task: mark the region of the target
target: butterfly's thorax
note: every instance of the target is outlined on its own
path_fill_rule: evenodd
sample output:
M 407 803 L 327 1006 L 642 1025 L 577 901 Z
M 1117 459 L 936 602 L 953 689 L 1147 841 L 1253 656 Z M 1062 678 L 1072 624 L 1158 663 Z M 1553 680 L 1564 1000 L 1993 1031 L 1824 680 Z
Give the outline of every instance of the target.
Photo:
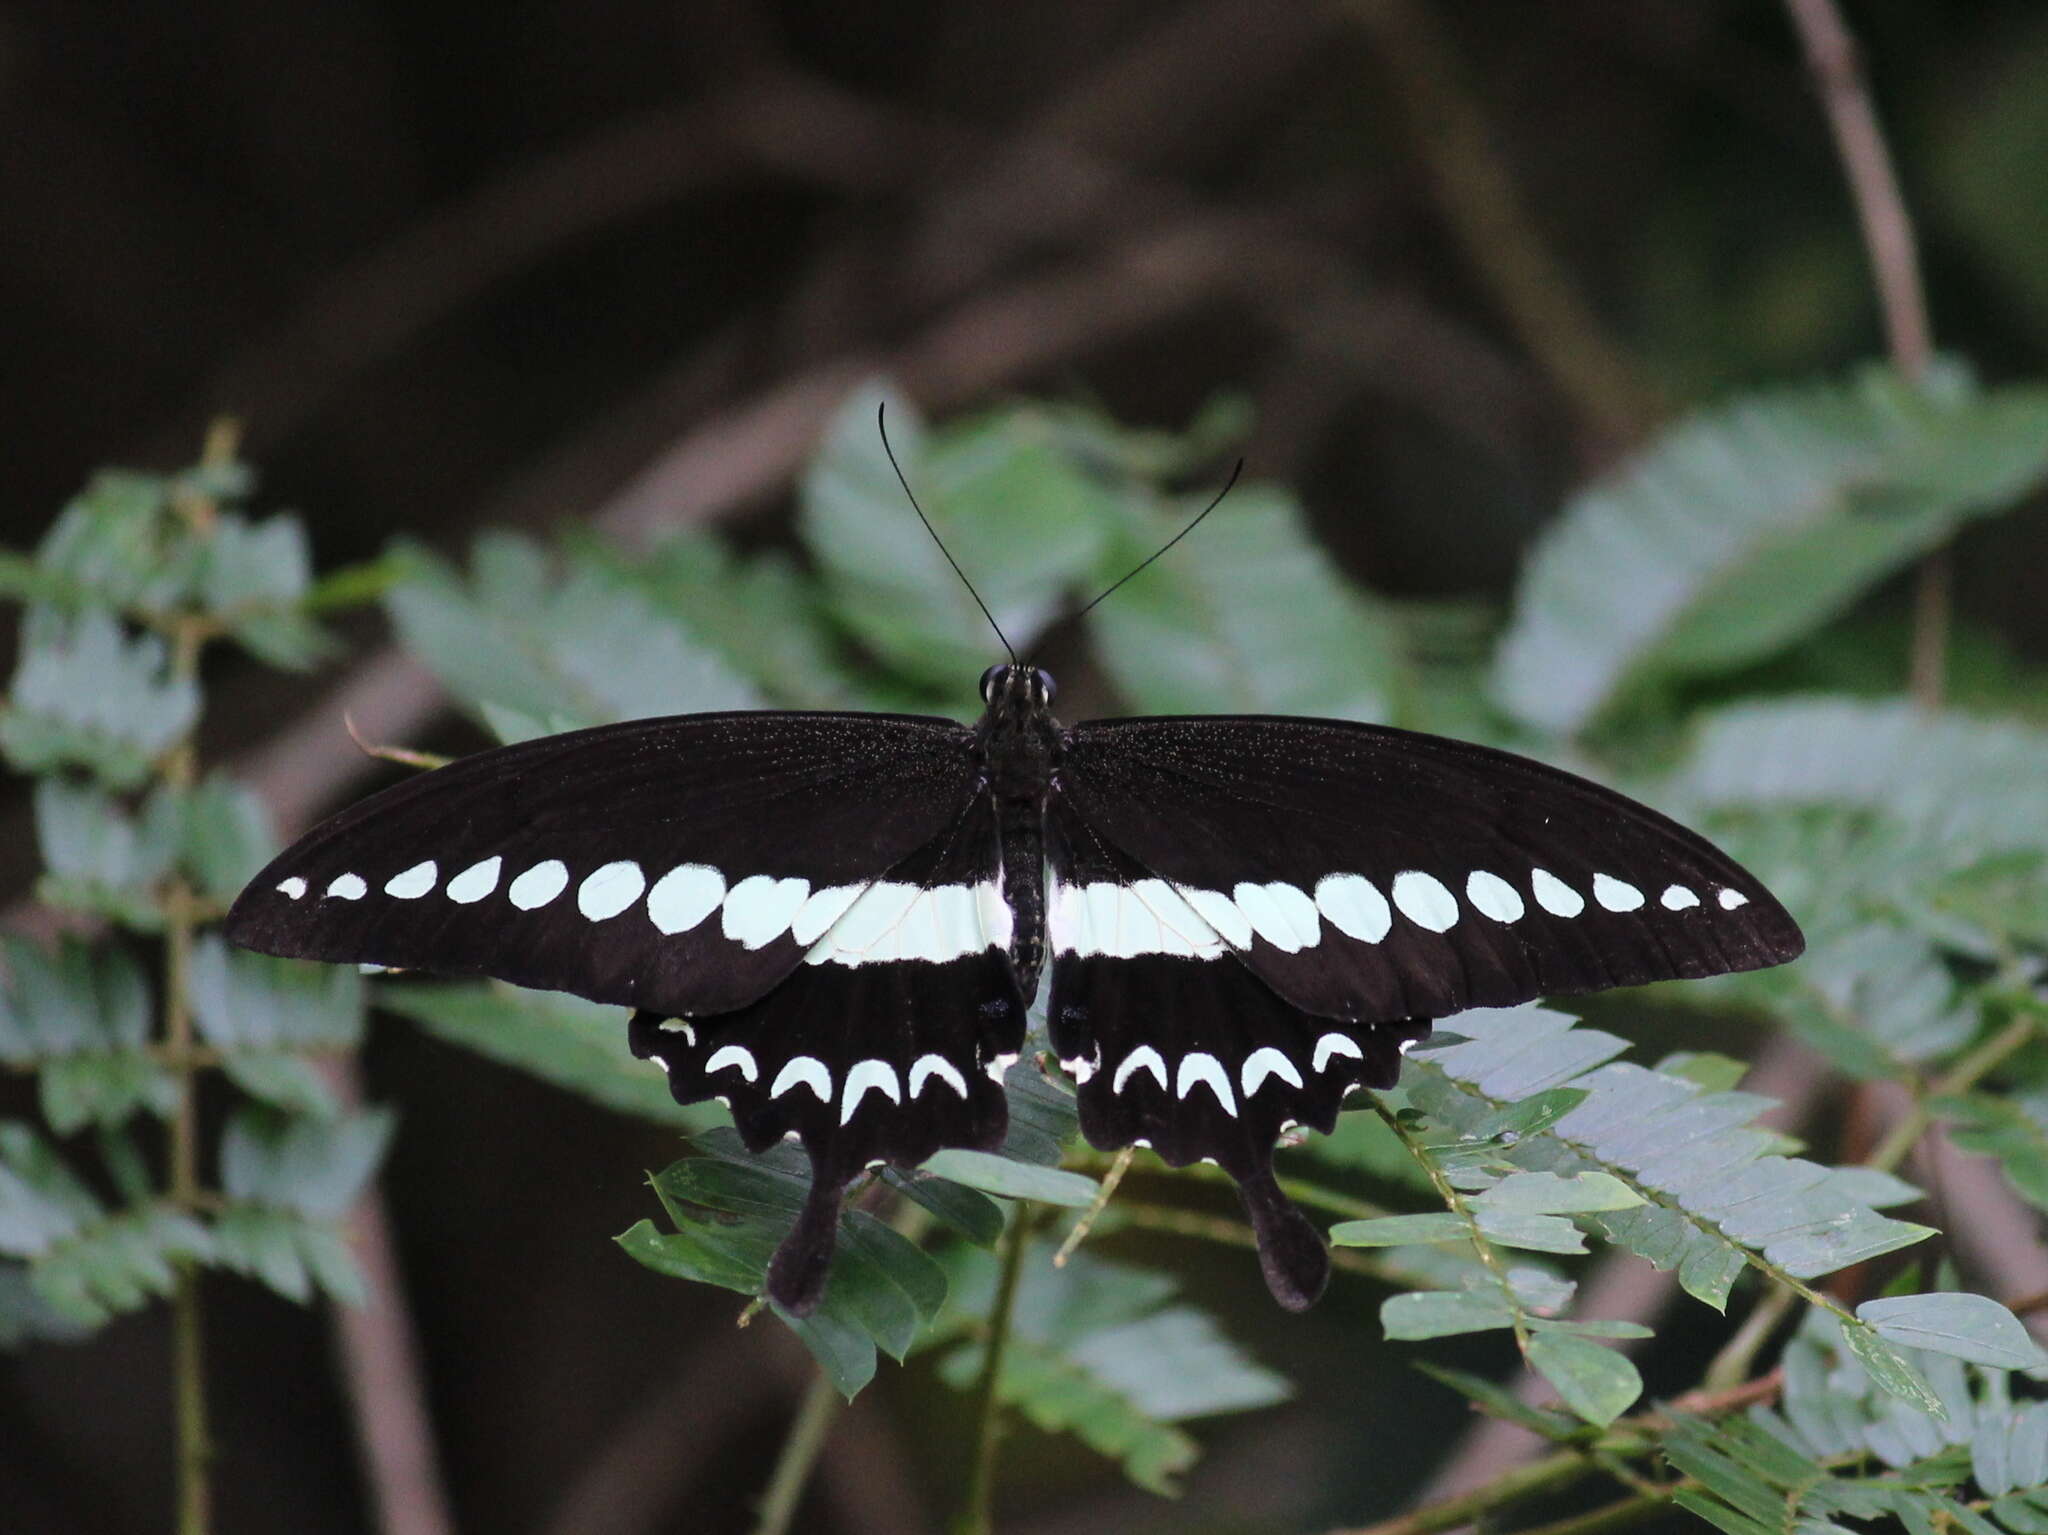
M 1050 711 L 1050 679 L 1032 667 L 1015 666 L 993 669 L 983 691 L 989 705 L 976 733 L 983 775 L 995 804 L 1004 892 L 1013 916 L 1011 958 L 1027 1000 L 1035 991 L 1045 952 L 1044 861 L 1046 799 L 1059 747 L 1060 727 Z

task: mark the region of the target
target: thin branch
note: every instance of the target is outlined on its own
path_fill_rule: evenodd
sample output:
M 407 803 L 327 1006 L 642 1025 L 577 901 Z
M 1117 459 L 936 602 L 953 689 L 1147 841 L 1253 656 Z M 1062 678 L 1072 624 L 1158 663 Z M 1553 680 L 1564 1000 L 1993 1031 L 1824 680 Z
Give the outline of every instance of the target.
M 986 1336 L 985 1354 L 977 1392 L 975 1450 L 961 1511 L 954 1525 L 954 1535 L 993 1535 L 992 1500 L 995 1467 L 1002 1426 L 1000 1389 L 1003 1363 L 1013 1324 L 1015 1304 L 1034 1217 L 1030 1205 L 1019 1203 L 1008 1234 Z
M 782 1448 L 761 1503 L 753 1535 L 786 1535 L 791 1528 L 806 1486 L 832 1426 L 844 1407 L 844 1400 L 824 1372 L 819 1369 L 808 1384 L 794 1422 Z
M 1904 379 L 1916 384 L 1924 378 L 1933 354 L 1931 326 L 1912 219 L 1901 193 L 1891 155 L 1870 94 L 1856 43 L 1833 0 L 1786 0 L 1849 181 L 1881 309 L 1891 360 Z M 1910 655 L 1910 694 L 1923 710 L 1937 709 L 1943 704 L 1953 575 L 1951 553 L 1941 548 L 1925 556 L 1917 570 Z
M 1370 34 L 1384 60 L 1409 122 L 1411 146 L 1427 167 L 1438 202 L 1472 267 L 1527 350 L 1549 373 L 1586 423 L 1610 450 L 1640 439 L 1658 414 L 1653 390 L 1580 294 L 1528 211 L 1500 154 L 1479 99 L 1429 6 L 1417 0 L 1350 0 L 1346 10 Z
M 1459 1496 L 1438 1501 L 1395 1518 L 1333 1535 L 1428 1535 L 1462 1526 L 1497 1508 L 1562 1489 L 1598 1472 L 1599 1468 L 1584 1454 L 1576 1450 L 1561 1451 L 1523 1466 L 1512 1468 L 1481 1488 Z

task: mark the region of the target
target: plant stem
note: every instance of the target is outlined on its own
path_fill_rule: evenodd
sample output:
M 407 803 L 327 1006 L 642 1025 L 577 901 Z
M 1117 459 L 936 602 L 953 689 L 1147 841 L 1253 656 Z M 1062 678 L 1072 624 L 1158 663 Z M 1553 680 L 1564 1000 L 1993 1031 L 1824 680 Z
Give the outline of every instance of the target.
M 1001 1428 L 999 1391 L 1002 1366 L 1013 1321 L 1016 1298 L 1033 1221 L 1031 1207 L 1020 1203 L 1006 1239 L 996 1294 L 989 1321 L 982 1371 L 978 1389 L 975 1452 L 962 1509 L 953 1526 L 953 1535 L 993 1535 L 991 1506 L 995 1463 Z
M 1590 1511 L 1524 1530 L 1519 1535 L 1603 1535 L 1606 1531 L 1625 1528 L 1667 1508 L 1671 1502 L 1669 1494 L 1643 1492 L 1616 1501 Z
M 1598 1468 L 1581 1451 L 1561 1451 L 1508 1471 L 1479 1488 L 1380 1523 L 1343 1533 L 1347 1535 L 1424 1535 L 1465 1525 L 1494 1509 L 1536 1495 L 1563 1488 L 1595 1472 Z
M 1934 1117 L 1927 1105 L 1928 1099 L 1962 1093 L 2036 1036 L 2037 1021 L 2031 1012 L 2024 1012 L 1965 1056 L 1925 1088 L 1915 1093 L 1912 1107 L 1889 1132 L 1865 1160 L 1865 1165 L 1885 1171 L 1895 1170 L 1930 1127 Z
M 1737 1389 L 1745 1381 L 1763 1344 L 1783 1320 L 1799 1297 L 1788 1287 L 1774 1285 L 1757 1301 L 1736 1331 L 1715 1355 L 1702 1378 L 1702 1390 L 1712 1394 Z
M 164 1048 L 177 1076 L 178 1098 L 169 1131 L 167 1198 L 186 1214 L 198 1211 L 204 1202 L 199 1176 L 198 1068 L 189 981 L 198 899 L 183 875 L 174 875 L 164 886 Z M 176 1449 L 176 1528 L 180 1535 L 205 1535 L 211 1527 L 210 1465 L 212 1450 L 205 1389 L 204 1322 L 197 1264 L 186 1258 L 177 1260 L 172 1300 L 174 1425 Z M 200 615 L 181 615 L 172 623 L 170 669 L 173 678 L 189 684 L 198 677 L 200 655 L 211 631 Z M 175 793 L 189 790 L 197 775 L 196 741 L 190 731 L 165 754 L 157 769 L 162 782 Z M 201 462 L 215 467 L 233 462 L 239 434 L 235 423 L 217 420 L 208 431 Z M 209 502 L 195 501 L 178 506 L 198 536 L 205 537 L 214 524 L 218 510 Z
M 822 1369 L 812 1376 L 763 1496 L 754 1535 L 784 1535 L 790 1529 L 811 1472 L 844 1402 Z

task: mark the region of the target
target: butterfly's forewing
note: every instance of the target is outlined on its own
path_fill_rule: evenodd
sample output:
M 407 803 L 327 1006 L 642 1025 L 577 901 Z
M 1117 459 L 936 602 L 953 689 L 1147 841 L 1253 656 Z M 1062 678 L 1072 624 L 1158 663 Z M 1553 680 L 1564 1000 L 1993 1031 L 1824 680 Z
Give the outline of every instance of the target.
M 1344 1018 L 1438 1017 L 1471 1006 L 1506 1006 L 1533 998 L 1758 968 L 1794 958 L 1804 945 L 1796 924 L 1761 884 L 1703 839 L 1623 795 L 1523 758 L 1449 740 L 1365 725 L 1279 718 L 1166 718 L 1091 722 L 1067 732 L 1058 789 L 1085 824 L 1206 917 L 1226 947 L 1290 1002 L 1317 1016 Z
M 1008 1127 L 1000 1076 L 1022 1046 L 1027 1005 L 1010 962 L 1011 913 L 1002 899 L 994 808 L 983 793 L 957 822 L 866 890 L 815 943 L 800 966 L 779 986 L 738 1011 L 683 1020 L 636 1014 L 631 1032 L 634 1052 L 663 1066 L 676 1099 L 689 1104 L 715 1095 L 728 1102 L 743 1142 L 756 1152 L 789 1135 L 801 1140 L 813 1163 L 813 1187 L 805 1215 L 770 1267 L 770 1294 L 795 1312 L 807 1311 L 823 1288 L 842 1188 L 864 1168 L 878 1160 L 913 1168 L 943 1146 L 994 1150 Z
M 952 721 L 877 715 L 737 713 L 658 719 L 596 728 L 488 751 L 406 781 L 326 822 L 281 854 L 236 900 L 226 932 L 238 944 L 278 955 L 495 977 L 666 1014 L 725 1013 L 757 1000 L 800 965 L 805 953 L 870 883 L 959 823 L 977 791 L 972 732 Z

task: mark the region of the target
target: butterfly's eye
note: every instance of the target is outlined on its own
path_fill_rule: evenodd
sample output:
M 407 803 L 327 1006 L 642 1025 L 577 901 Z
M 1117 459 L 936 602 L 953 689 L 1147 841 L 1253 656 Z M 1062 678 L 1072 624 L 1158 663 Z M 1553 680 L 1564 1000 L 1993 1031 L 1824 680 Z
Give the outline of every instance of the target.
M 1005 665 L 1000 664 L 989 667 L 983 674 L 980 680 L 980 693 L 985 703 L 993 703 L 997 686 L 1003 674 L 1007 669 Z
M 1050 703 L 1057 697 L 1057 685 L 1053 677 L 1043 669 L 1036 669 L 1035 674 L 1036 685 L 1045 702 Z

